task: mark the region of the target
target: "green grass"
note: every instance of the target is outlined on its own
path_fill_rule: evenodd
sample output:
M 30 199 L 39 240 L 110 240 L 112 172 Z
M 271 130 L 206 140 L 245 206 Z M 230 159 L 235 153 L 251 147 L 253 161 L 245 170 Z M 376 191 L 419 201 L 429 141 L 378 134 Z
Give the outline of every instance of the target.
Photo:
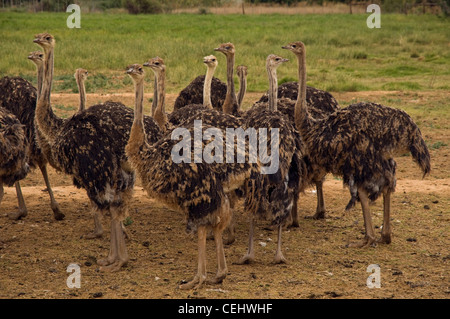
M 296 59 L 291 53 L 281 49 L 282 44 L 301 39 L 307 47 L 308 85 L 333 91 L 388 90 L 448 90 L 450 81 L 450 52 L 448 45 L 450 38 L 450 19 L 428 15 L 397 15 L 383 14 L 381 29 L 369 29 L 366 25 L 366 15 L 349 15 L 345 14 L 288 16 L 275 15 L 197 15 L 193 14 L 169 15 L 81 14 L 81 29 L 69 29 L 66 25 L 67 13 L 24 13 L 0 12 L 0 37 L 2 41 L 2 56 L 0 60 L 0 75 L 20 75 L 34 81 L 35 73 L 33 64 L 26 59 L 28 52 L 40 49 L 32 42 L 34 34 L 46 31 L 54 35 L 57 41 L 55 56 L 55 79 L 60 79 L 54 87 L 56 91 L 77 92 L 73 77 L 74 69 L 82 67 L 90 71 L 90 75 L 86 84 L 88 92 L 98 92 L 133 89 L 131 83 L 124 74 L 125 67 L 132 63 L 142 63 L 154 56 L 161 56 L 166 61 L 168 92 L 176 92 L 185 86 L 196 76 L 205 72 L 202 57 L 211 54 L 216 54 L 220 62 L 215 75 L 225 81 L 225 56 L 212 50 L 223 42 L 232 41 L 236 47 L 236 65 L 245 64 L 249 67 L 248 91 L 264 91 L 268 87 L 265 69 L 265 59 L 269 53 L 279 54 L 291 60 L 277 70 L 279 79 L 296 79 Z

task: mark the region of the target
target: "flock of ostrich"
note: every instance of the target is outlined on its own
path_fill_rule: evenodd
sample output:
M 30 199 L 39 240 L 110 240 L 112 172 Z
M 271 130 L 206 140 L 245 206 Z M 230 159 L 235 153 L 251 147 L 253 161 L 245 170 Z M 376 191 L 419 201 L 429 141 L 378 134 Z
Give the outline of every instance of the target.
M 35 36 L 34 42 L 43 49 L 29 54 L 28 59 L 35 63 L 37 71 L 37 88 L 21 77 L 5 77 L 0 80 L 0 202 L 3 197 L 3 185 L 16 187 L 19 209 L 7 216 L 12 219 L 25 218 L 27 210 L 19 183 L 32 168 L 39 167 L 46 185 L 55 219 L 60 221 L 65 217 L 53 194 L 47 171 L 48 164 L 58 171 L 71 177 L 75 186 L 86 190 L 94 219 L 94 230 L 85 237 L 92 238 L 103 236 L 101 215 L 111 215 L 110 250 L 106 258 L 97 260 L 101 271 L 119 271 L 129 260 L 125 241 L 127 234 L 122 221 L 127 217 L 137 175 L 149 197 L 186 216 L 186 231 L 198 233 L 198 268 L 192 280 L 180 285 L 182 289 L 198 288 L 206 283 L 221 283 L 228 273 L 224 249 L 224 231 L 228 244 L 234 241 L 233 209 L 238 199 L 243 199 L 245 213 L 250 217 L 248 250 L 239 263 L 250 263 L 255 257 L 253 245 L 254 221 L 258 219 L 268 220 L 279 233 L 274 261 L 281 263 L 287 260 L 283 257 L 281 235 L 284 226 L 298 227 L 298 207 L 301 193 L 314 185 L 317 191 L 317 208 L 313 218 L 325 218 L 323 183 L 327 174 L 339 175 L 351 192 L 347 210 L 361 202 L 365 228 L 365 238 L 348 246 L 359 247 L 391 242 L 390 212 L 390 197 L 395 188 L 396 156 L 409 152 L 425 176 L 430 173 L 430 155 L 419 128 L 408 114 L 401 110 L 370 102 L 356 103 L 342 108 L 330 93 L 306 85 L 306 48 L 303 42 L 292 42 L 281 47 L 297 57 L 298 81 L 278 85 L 276 69 L 288 60 L 272 53 L 265 59 L 270 90 L 247 110 L 240 108 L 246 91 L 247 67 L 240 65 L 236 70 L 241 85 L 237 94 L 234 85 L 235 46 L 226 42 L 213 50 L 226 56 L 227 79 L 225 83 L 213 76 L 219 60 L 213 55 L 203 57 L 207 75 L 199 76 L 180 92 L 171 113 L 165 111 L 165 82 L 166 66 L 162 58 L 155 57 L 142 64 L 127 65 L 126 72 L 133 80 L 135 93 L 134 110 L 118 102 L 111 101 L 86 107 L 85 81 L 89 72 L 78 68 L 75 74 L 80 96 L 79 110 L 66 120 L 53 113 L 50 99 L 53 77 L 55 38 L 46 32 Z M 228 128 L 278 129 L 278 171 L 272 174 L 263 174 L 263 163 L 249 161 L 249 148 L 237 145 L 235 140 L 222 142 L 224 147 L 230 143 L 246 161 L 188 162 L 176 163 L 172 157 L 173 148 L 180 141 L 172 137 L 175 128 L 185 128 L 194 136 L 195 122 L 202 120 L 202 133 L 211 128 L 225 133 Z M 381 238 L 376 238 L 368 203 L 377 199 L 383 195 L 384 211 Z M 206 264 L 206 239 L 213 235 L 217 256 L 217 273 L 213 279 L 207 279 Z M 147 68 L 154 74 L 154 92 L 150 116 L 144 114 L 144 87 Z M 203 139 L 193 147 L 208 148 L 211 141 Z M 269 134 L 267 144 L 273 145 Z

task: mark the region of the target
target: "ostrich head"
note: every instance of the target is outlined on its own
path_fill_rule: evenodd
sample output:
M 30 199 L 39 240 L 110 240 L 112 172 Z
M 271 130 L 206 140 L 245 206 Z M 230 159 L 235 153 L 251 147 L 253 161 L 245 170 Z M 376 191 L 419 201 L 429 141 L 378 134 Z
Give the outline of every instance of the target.
M 214 49 L 214 51 L 218 51 L 223 53 L 224 54 L 228 56 L 229 55 L 233 55 L 235 52 L 235 48 L 233 44 L 231 43 L 223 43 L 218 47 Z
M 55 43 L 55 40 L 53 36 L 48 33 L 42 33 L 35 35 L 33 42 L 41 46 L 44 50 L 53 47 Z
M 285 49 L 289 50 L 295 54 L 296 55 L 300 55 L 305 53 L 305 46 L 303 42 L 297 41 L 299 42 L 294 42 L 287 44 L 289 45 L 282 46 L 283 49 Z
M 88 71 L 82 68 L 78 68 L 75 73 L 74 76 L 77 79 L 84 80 L 86 79 L 88 75 Z
M 139 81 L 144 79 L 145 75 L 145 72 L 143 67 L 139 64 L 134 64 L 127 66 L 126 71 L 126 72 L 134 81 L 139 82 Z
M 154 57 L 143 64 L 143 65 L 151 68 L 153 72 L 158 73 L 162 72 L 160 71 L 165 71 L 165 65 L 163 59 L 162 59 L 159 57 Z
M 246 77 L 248 73 L 248 69 L 247 66 L 241 65 L 239 65 L 236 70 L 238 77 L 244 76 Z
M 43 64 L 44 60 L 44 54 L 40 51 L 33 51 L 35 52 L 30 52 L 27 58 L 37 65 L 38 66 Z
M 209 67 L 213 68 L 217 67 L 218 63 L 217 58 L 213 55 L 208 55 L 210 56 L 205 56 L 203 59 L 203 63 L 207 65 L 207 67 Z
M 275 69 L 279 67 L 282 63 L 289 61 L 290 60 L 286 59 L 274 54 L 271 54 L 267 57 L 266 62 L 266 66 L 270 69 Z

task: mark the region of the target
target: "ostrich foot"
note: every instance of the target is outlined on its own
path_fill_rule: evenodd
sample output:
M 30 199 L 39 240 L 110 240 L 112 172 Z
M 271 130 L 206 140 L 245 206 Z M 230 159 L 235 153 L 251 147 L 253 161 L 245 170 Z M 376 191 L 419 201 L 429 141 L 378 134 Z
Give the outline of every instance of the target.
M 205 281 L 206 278 L 203 276 L 196 275 L 192 280 L 186 283 L 179 285 L 179 289 L 185 290 L 192 289 L 197 289 L 201 287 Z
M 55 220 L 57 220 L 59 221 L 64 219 L 65 217 L 65 216 L 61 211 L 59 205 L 60 204 L 54 203 L 56 204 L 52 205 L 51 206 L 54 216 Z
M 389 234 L 382 234 L 380 239 L 377 240 L 376 243 L 386 244 L 390 244 L 391 242 L 391 235 Z
M 325 219 L 325 211 L 318 211 L 312 216 L 307 216 L 304 218 L 308 219 L 312 219 L 316 220 Z
M 234 263 L 240 265 L 248 264 L 252 263 L 254 260 L 254 255 L 248 254 L 244 255 L 238 262 Z
M 350 243 L 346 246 L 349 248 L 360 248 L 368 246 L 376 246 L 376 239 L 368 236 L 364 236 L 366 237 L 362 240 L 358 242 Z
M 277 252 L 274 259 L 274 263 L 277 264 L 286 264 L 287 262 L 287 260 L 282 253 L 283 252 Z
M 20 210 L 16 212 L 12 212 L 7 214 L 9 219 L 14 220 L 18 220 L 22 218 L 27 216 L 27 210 L 22 210 L 18 209 Z
M 105 259 L 97 261 L 100 266 L 101 264 L 100 271 L 113 272 L 118 272 L 123 266 L 127 264 L 127 261 L 117 260 L 111 263 L 105 263 L 105 260 L 108 260 L 106 259 Z

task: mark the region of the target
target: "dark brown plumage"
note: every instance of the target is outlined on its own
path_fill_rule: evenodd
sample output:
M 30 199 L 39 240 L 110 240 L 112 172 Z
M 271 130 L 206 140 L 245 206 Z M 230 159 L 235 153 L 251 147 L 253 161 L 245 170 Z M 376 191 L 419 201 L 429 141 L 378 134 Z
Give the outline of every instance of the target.
M 300 81 L 299 94 L 295 110 L 295 123 L 297 128 L 301 133 L 309 151 L 309 158 L 314 165 L 323 171 L 323 174 L 330 173 L 343 177 L 344 184 L 350 186 L 352 194 L 357 193 L 362 206 L 366 234 L 364 240 L 360 243 L 352 245 L 358 247 L 375 244 L 375 236 L 369 208 L 369 200 L 376 200 L 382 193 L 384 200 L 384 220 L 380 243 L 391 243 L 390 212 L 390 194 L 395 190 L 395 175 L 396 165 L 394 157 L 409 151 L 425 175 L 430 172 L 430 155 L 418 127 L 407 113 L 403 111 L 378 104 L 367 102 L 354 104 L 335 112 L 323 119 L 313 119 L 308 112 L 306 101 L 306 51 L 303 42 L 294 42 L 284 47 L 298 56 Z
M 136 90 L 135 118 L 126 151 L 132 165 L 141 179 L 144 188 L 153 197 L 186 216 L 186 231 L 197 231 L 199 249 L 198 272 L 192 281 L 180 287 L 187 289 L 202 285 L 206 279 L 206 260 L 205 251 L 207 228 L 211 228 L 214 234 L 218 259 L 218 269 L 216 277 L 213 282 L 220 282 L 225 278 L 227 271 L 222 239 L 222 232 L 228 224 L 231 218 L 230 203 L 227 195 L 241 187 L 254 170 L 258 169 L 257 164 L 249 164 L 248 160 L 243 163 L 212 162 L 208 163 L 203 159 L 196 163 L 192 150 L 198 148 L 203 152 L 213 140 L 194 140 L 195 124 L 185 123 L 184 127 L 169 132 L 156 143 L 152 143 L 149 136 L 144 131 L 142 122 L 143 112 L 144 71 L 140 65 L 135 64 L 129 67 L 128 73 L 135 82 Z M 155 73 L 158 79 L 158 105 L 154 114 L 163 111 L 165 65 L 155 58 L 146 63 Z M 176 162 L 173 157 L 173 150 L 180 141 L 177 132 L 187 134 L 193 139 L 188 146 L 188 157 L 190 162 Z M 203 132 L 214 127 L 203 124 L 199 129 Z M 226 146 L 224 139 L 221 144 L 224 151 Z
M 306 99 L 308 110 L 311 116 L 316 119 L 324 118 L 325 117 L 339 109 L 339 105 L 336 99 L 328 92 L 314 88 L 314 87 L 307 86 L 306 91 Z M 281 106 L 280 111 L 288 116 L 294 122 L 294 114 L 295 102 L 298 96 L 298 82 L 287 82 L 278 86 L 278 97 L 281 99 L 289 99 L 293 101 L 292 105 L 286 104 Z M 268 101 L 268 92 L 266 92 L 257 103 L 266 102 Z
M 9 213 L 8 218 L 16 219 L 27 216 L 27 209 L 23 197 L 19 181 L 24 178 L 25 178 L 29 170 L 28 159 L 28 153 L 27 149 L 29 145 L 24 127 L 17 118 L 17 117 L 8 110 L 4 108 L 0 107 L 0 205 L 4 195 L 3 185 L 11 186 L 15 184 L 19 207 L 18 211 L 13 213 Z
M 28 144 L 25 127 L 20 122 L 15 115 L 5 108 L 0 107 L 0 179 L 2 183 L 10 187 L 16 182 L 26 177 L 29 170 L 28 158 L 28 154 L 27 150 Z
M 52 211 L 56 220 L 62 220 L 65 216 L 61 211 L 59 205 L 55 199 L 53 193 L 48 176 L 47 169 L 47 163 L 52 160 L 47 158 L 38 143 L 39 135 L 36 133 L 34 120 L 37 97 L 39 93 L 33 85 L 26 80 L 19 77 L 5 77 L 0 80 L 0 106 L 12 112 L 24 126 L 25 133 L 27 138 L 27 146 L 26 148 L 29 167 L 34 168 L 39 167 L 43 176 L 50 198 Z M 38 71 L 38 88 L 40 88 L 40 75 L 41 77 L 43 59 L 42 52 L 30 52 L 29 59 L 36 63 Z M 15 215 L 11 215 L 11 219 L 17 219 L 25 216 Z
M 111 247 L 108 257 L 98 262 L 104 270 L 116 271 L 129 261 L 124 239 L 123 220 L 128 215 L 128 204 L 132 196 L 135 177 L 135 173 L 129 164 L 125 153 L 125 149 L 133 119 L 132 110 L 118 103 L 109 102 L 89 107 L 86 111 L 77 113 L 63 122 L 52 113 L 49 99 L 52 79 L 54 39 L 51 35 L 45 33 L 36 36 L 35 42 L 44 48 L 45 56 L 43 92 L 38 101 L 36 109 L 36 121 L 40 134 L 52 145 L 51 154 L 55 161 L 58 169 L 68 175 L 72 176 L 75 186 L 85 189 L 95 211 L 109 211 L 111 215 Z M 158 137 L 160 131 L 153 119 L 147 118 L 146 122 L 148 131 L 152 132 L 154 137 Z
M 322 119 L 339 109 L 339 105 L 335 98 L 328 92 L 307 86 L 306 89 L 306 106 L 312 118 L 317 119 Z M 279 107 L 279 111 L 288 116 L 290 120 L 294 123 L 294 113 L 296 101 L 298 97 L 298 82 L 288 82 L 278 86 L 278 95 L 283 102 Z M 311 185 L 315 184 L 316 188 L 317 198 L 316 214 L 312 217 L 315 219 L 320 219 L 325 218 L 325 205 L 323 193 L 323 188 L 324 176 L 316 166 L 312 166 L 308 172 L 308 174 Z M 299 223 L 298 224 L 297 202 L 296 202 L 292 211 L 292 226 L 298 227 Z M 268 101 L 268 93 L 267 91 L 254 106 L 257 106 Z M 305 161 L 309 162 L 307 157 Z
M 266 66 L 269 77 L 269 100 L 265 103 L 260 102 L 245 113 L 244 129 L 252 128 L 258 130 L 263 129 L 278 130 L 278 164 L 279 168 L 275 174 L 271 174 L 255 176 L 249 181 L 248 193 L 245 202 L 246 209 L 257 212 L 258 217 L 268 219 L 274 224 L 278 226 L 278 245 L 275 260 L 278 263 L 286 261 L 281 251 L 281 228 L 291 213 L 295 203 L 298 199 L 299 194 L 306 186 L 307 167 L 304 158 L 306 154 L 306 148 L 299 134 L 289 118 L 278 110 L 278 106 L 284 104 L 278 102 L 277 93 L 277 87 L 276 68 L 287 60 L 272 54 L 267 57 Z M 241 259 L 240 263 L 248 263 L 254 259 L 253 243 L 253 224 L 250 228 L 249 248 L 247 254 Z M 267 145 L 272 145 L 272 135 L 267 133 Z
M 203 91 L 205 75 L 202 75 L 197 77 L 186 87 L 180 92 L 175 102 L 174 107 L 174 111 L 175 111 L 189 105 L 198 104 L 203 104 Z M 221 81 L 217 78 L 213 77 L 211 84 L 212 88 L 212 92 L 215 92 L 211 96 L 211 101 L 214 109 L 221 111 L 222 110 L 222 106 L 225 100 L 226 92 L 227 88 L 226 84 Z

